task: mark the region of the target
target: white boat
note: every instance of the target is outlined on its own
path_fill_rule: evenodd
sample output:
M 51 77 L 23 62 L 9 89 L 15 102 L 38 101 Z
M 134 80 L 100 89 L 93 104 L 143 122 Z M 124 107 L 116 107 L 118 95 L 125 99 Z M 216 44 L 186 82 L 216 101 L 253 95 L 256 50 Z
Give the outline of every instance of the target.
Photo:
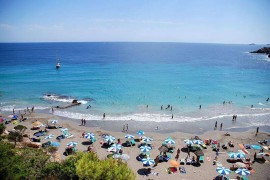
M 62 65 L 58 62 L 56 65 L 56 69 L 59 69 L 61 66 Z

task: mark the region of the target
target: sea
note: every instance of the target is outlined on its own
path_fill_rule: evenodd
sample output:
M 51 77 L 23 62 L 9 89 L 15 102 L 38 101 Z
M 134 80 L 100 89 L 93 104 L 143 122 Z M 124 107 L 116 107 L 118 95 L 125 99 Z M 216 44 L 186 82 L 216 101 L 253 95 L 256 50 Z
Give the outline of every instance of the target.
M 34 106 L 36 111 L 51 113 L 51 108 L 57 106 L 64 106 L 71 103 L 76 98 L 82 105 L 60 110 L 55 108 L 53 113 L 58 116 L 77 119 L 112 121 L 117 120 L 124 120 L 164 122 L 176 121 L 181 122 L 187 122 L 204 121 L 225 118 L 231 119 L 235 113 L 240 117 L 250 119 L 243 126 L 270 126 L 270 99 L 267 103 L 267 98 L 270 97 L 270 58 L 263 54 L 251 54 L 250 52 L 265 46 L 264 45 L 230 44 L 184 43 L 132 42 L 67 42 L 63 43 L 0 43 L 0 111 L 11 114 L 13 109 L 17 112 Z M 58 58 L 62 66 L 58 71 L 55 67 Z M 105 112 L 106 118 L 102 119 Z

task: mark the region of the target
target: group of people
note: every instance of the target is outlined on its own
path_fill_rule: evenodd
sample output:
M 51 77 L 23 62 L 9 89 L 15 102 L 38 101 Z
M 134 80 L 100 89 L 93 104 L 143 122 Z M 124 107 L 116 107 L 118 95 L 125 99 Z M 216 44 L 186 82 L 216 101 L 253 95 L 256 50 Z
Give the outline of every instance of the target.
M 85 119 L 81 119 L 81 125 L 84 126 L 85 126 L 86 122 L 86 120 Z
M 129 128 L 128 129 L 128 124 L 124 125 L 123 126 L 123 132 L 128 132 Z
M 237 115 L 233 115 L 232 120 L 232 121 L 236 121 L 237 117 Z
M 30 114 L 34 112 L 34 107 L 35 109 L 34 105 L 31 109 L 31 111 L 29 107 L 28 106 L 25 110 L 24 108 L 24 112 L 25 116 L 27 112 Z M 13 114 L 15 114 L 15 110 L 13 107 Z M 19 109 L 19 113 L 21 116 L 21 112 Z
M 220 125 L 220 129 L 221 131 L 223 127 L 223 123 L 221 123 Z M 215 129 L 217 129 L 217 120 L 215 123 Z

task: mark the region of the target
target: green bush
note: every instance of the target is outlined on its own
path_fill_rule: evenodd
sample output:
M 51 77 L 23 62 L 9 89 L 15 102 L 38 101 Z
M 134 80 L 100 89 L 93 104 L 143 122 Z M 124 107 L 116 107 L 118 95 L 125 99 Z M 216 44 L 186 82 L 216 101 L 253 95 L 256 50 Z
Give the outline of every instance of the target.
M 0 136 L 5 130 L 6 126 L 2 123 L 0 123 Z

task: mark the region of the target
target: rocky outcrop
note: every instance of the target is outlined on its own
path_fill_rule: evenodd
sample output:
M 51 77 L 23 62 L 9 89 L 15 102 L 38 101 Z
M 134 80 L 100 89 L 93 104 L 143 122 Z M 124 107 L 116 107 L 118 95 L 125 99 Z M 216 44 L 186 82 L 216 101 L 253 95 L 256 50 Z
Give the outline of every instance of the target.
M 264 47 L 260 49 L 255 51 L 249 52 L 252 53 L 264 53 L 268 55 L 268 58 L 270 58 L 270 47 Z

